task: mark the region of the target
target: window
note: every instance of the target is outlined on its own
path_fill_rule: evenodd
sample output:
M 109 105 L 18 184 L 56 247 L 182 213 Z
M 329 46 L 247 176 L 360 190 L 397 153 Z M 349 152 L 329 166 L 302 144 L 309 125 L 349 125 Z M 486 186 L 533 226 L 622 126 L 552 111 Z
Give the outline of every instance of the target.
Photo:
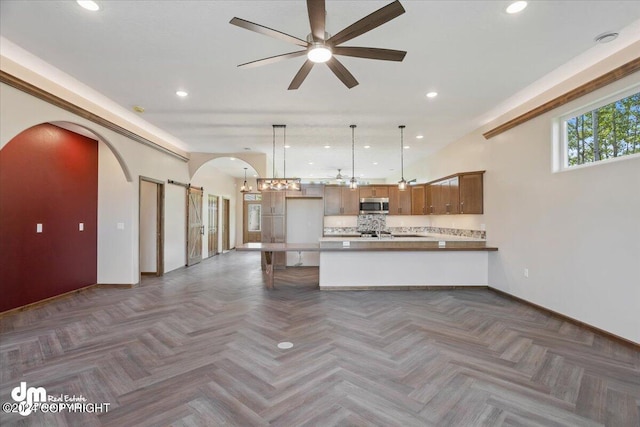
M 563 156 L 564 169 L 573 167 L 640 153 L 640 94 L 637 87 L 635 89 L 593 105 L 582 111 L 578 114 L 574 113 L 562 118 Z

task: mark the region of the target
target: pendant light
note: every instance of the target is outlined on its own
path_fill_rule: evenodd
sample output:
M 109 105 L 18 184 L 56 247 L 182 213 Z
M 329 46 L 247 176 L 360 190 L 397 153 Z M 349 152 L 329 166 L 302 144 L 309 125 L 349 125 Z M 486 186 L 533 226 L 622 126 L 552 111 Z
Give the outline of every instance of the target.
M 252 191 L 252 187 L 247 185 L 247 167 L 245 167 L 244 170 L 244 181 L 242 186 L 240 190 L 241 193 L 245 193 L 250 192 Z
M 400 125 L 401 138 L 400 140 L 401 142 L 400 146 L 401 150 L 401 179 L 398 183 L 398 188 L 401 192 L 402 191 L 406 190 L 407 186 L 407 182 L 404 178 L 403 171 L 403 154 L 404 150 L 403 137 L 403 131 L 406 126 L 404 125 Z
M 350 189 L 353 190 L 357 190 L 358 186 L 358 183 L 355 177 L 354 167 L 355 161 L 355 149 L 354 151 L 355 141 L 354 134 L 356 126 L 356 125 L 351 124 L 350 127 L 352 131 L 352 176 L 350 182 Z
M 273 124 L 273 153 L 272 174 L 272 178 L 258 178 L 257 181 L 259 191 L 283 191 L 287 190 L 292 191 L 301 191 L 301 178 L 286 178 L 286 125 L 277 125 Z M 283 170 L 284 178 L 277 178 L 275 169 L 276 157 L 276 152 L 275 148 L 276 142 L 276 128 L 283 129 Z

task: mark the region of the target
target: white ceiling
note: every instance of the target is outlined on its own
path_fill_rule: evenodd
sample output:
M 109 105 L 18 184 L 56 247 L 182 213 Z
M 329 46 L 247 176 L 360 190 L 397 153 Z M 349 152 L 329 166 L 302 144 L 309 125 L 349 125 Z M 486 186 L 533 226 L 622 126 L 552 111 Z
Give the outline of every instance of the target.
M 0 1 L 0 35 L 131 111 L 134 104 L 146 108 L 142 118 L 177 138 L 181 149 L 192 152 L 234 153 L 249 150 L 272 154 L 272 124 L 287 124 L 287 175 L 313 179 L 335 175 L 338 168 L 351 175 L 351 124 L 356 124 L 356 174 L 366 180 L 395 176 L 400 168 L 400 124 L 405 124 L 405 167 L 478 127 L 491 111 L 542 77 L 585 52 L 615 51 L 625 35 L 623 28 L 636 28 L 640 15 L 638 1 L 534 1 L 518 16 L 503 12 L 509 1 L 401 1 L 407 13 L 353 40 L 345 45 L 407 50 L 406 59 L 400 63 L 345 57 L 338 58 L 361 83 L 350 91 L 323 65 L 316 65 L 298 91 L 286 90 L 304 60 L 304 56 L 257 68 L 237 69 L 237 64 L 294 51 L 299 47 L 230 25 L 231 18 L 239 17 L 304 39 L 310 31 L 305 1 L 98 1 L 102 10 L 92 14 L 70 1 Z M 327 31 L 333 34 L 390 2 L 388 1 L 326 1 Z M 621 38 L 606 45 L 594 45 L 593 37 L 606 31 L 621 31 Z M 277 137 L 276 165 L 282 176 L 282 136 Z M 246 164 L 237 161 L 238 167 L 225 166 L 227 173 L 240 177 Z M 185 99 L 174 95 L 179 88 L 190 92 Z M 427 100 L 425 93 L 434 89 L 440 96 Z

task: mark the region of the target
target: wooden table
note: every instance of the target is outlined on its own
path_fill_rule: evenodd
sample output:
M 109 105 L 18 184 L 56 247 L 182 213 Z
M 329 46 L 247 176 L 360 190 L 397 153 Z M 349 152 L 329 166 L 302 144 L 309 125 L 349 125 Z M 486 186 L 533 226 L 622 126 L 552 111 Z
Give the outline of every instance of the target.
M 247 243 L 236 247 L 236 251 L 254 251 L 263 252 L 265 256 L 265 273 L 267 278 L 266 287 L 268 289 L 274 289 L 274 280 L 273 257 L 273 252 L 287 252 L 291 251 L 300 252 L 316 252 L 320 251 L 320 243 Z

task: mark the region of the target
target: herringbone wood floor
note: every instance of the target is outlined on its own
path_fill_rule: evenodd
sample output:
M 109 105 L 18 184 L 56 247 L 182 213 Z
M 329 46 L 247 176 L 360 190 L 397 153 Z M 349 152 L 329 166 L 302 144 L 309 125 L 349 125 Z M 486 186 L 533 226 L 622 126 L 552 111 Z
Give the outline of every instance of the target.
M 83 395 L 90 402 L 110 402 L 111 410 L 105 414 L 33 414 L 26 416 L 2 414 L 1 425 L 220 426 L 303 426 L 513 426 L 639 426 L 640 351 L 484 290 L 319 292 L 316 268 L 277 271 L 275 291 L 264 291 L 258 253 L 229 253 L 159 278 L 147 279 L 136 289 L 95 289 L 1 318 L 1 402 L 11 401 L 10 390 L 21 382 L 46 388 L 49 394 Z M 294 348 L 282 351 L 275 346 L 281 341 L 292 341 Z

